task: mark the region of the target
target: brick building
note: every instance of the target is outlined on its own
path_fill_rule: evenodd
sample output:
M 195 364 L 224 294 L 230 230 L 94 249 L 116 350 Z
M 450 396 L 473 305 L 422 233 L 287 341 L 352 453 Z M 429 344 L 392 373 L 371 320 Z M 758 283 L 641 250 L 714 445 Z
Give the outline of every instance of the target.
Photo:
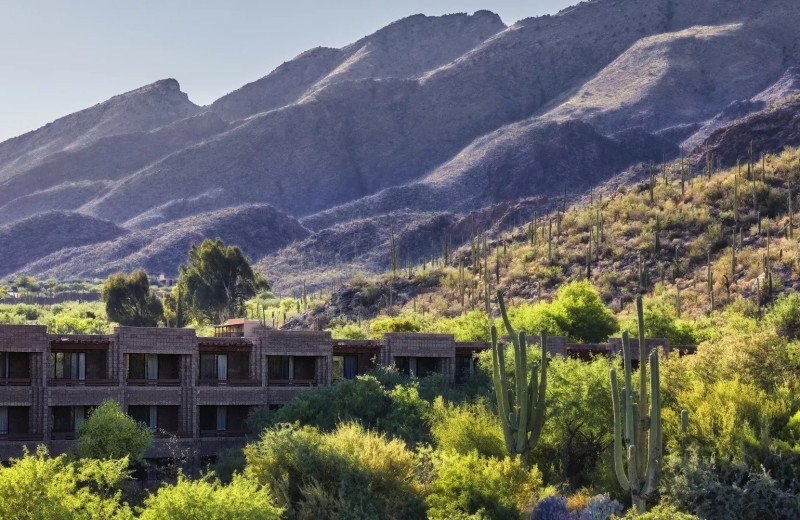
M 266 330 L 239 319 L 216 328 L 215 337 L 197 337 L 193 329 L 118 327 L 111 335 L 68 335 L 48 334 L 44 326 L 22 325 L 0 325 L 0 462 L 21 454 L 22 446 L 48 445 L 52 453 L 65 452 L 75 441 L 77 429 L 92 409 L 106 399 L 115 399 L 128 414 L 151 427 L 155 437 L 145 456 L 153 460 L 188 453 L 195 458 L 211 456 L 236 443 L 245 433 L 245 421 L 251 409 L 263 406 L 275 408 L 287 403 L 296 393 L 314 387 L 331 385 L 335 379 L 352 378 L 369 370 L 376 364 L 393 365 L 414 378 L 436 372 L 444 375 L 450 383 L 457 383 L 474 371 L 474 354 L 488 348 L 487 342 L 456 342 L 451 335 L 387 333 L 381 340 L 333 340 L 329 332 Z M 592 354 L 612 354 L 620 350 L 616 340 L 604 345 L 568 345 L 564 338 L 552 337 L 549 342 L 551 353 L 581 357 Z M 658 345 L 670 350 L 667 341 L 654 339 L 650 347 Z

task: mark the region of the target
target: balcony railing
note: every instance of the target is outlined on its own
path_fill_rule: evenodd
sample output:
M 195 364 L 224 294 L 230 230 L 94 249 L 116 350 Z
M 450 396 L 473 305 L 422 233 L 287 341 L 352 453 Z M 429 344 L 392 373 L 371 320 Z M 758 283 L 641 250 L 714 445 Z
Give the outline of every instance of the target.
M 43 440 L 43 434 L 39 433 L 14 433 L 12 434 L 0 434 L 0 441 L 39 441 Z
M 75 379 L 51 379 L 48 379 L 48 386 L 119 386 L 119 380 L 109 379 L 87 379 L 83 380 Z
M 31 378 L 0 378 L 0 386 L 31 386 Z
M 192 431 L 168 431 L 159 429 L 153 432 L 153 437 L 160 439 L 181 438 L 192 438 Z
M 317 386 L 317 379 L 269 379 L 267 383 L 271 386 L 284 386 L 307 387 L 312 387 Z
M 73 432 L 51 432 L 51 440 L 76 440 L 78 435 L 77 432 L 71 431 Z
M 200 430 L 200 437 L 212 438 L 215 437 L 241 437 L 246 435 L 246 432 L 242 430 Z
M 229 379 L 225 380 L 211 379 L 197 379 L 197 386 L 240 386 L 238 387 L 247 386 L 260 386 L 261 382 L 256 379 Z
M 173 387 L 180 386 L 180 379 L 168 379 L 160 378 L 158 379 L 127 379 L 125 383 L 129 386 L 160 386 Z

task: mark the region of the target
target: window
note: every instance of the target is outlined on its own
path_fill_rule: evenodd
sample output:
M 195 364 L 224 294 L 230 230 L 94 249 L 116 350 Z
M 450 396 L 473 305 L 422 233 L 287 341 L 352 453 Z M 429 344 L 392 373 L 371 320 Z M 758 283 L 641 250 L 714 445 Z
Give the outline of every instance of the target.
M 228 358 L 227 354 L 200 354 L 200 379 L 207 380 L 218 380 L 223 381 L 228 379 Z
M 149 406 L 128 406 L 128 414 L 136 421 L 144 424 L 153 432 L 160 430 L 168 432 L 176 432 L 178 429 L 178 424 L 179 406 L 163 406 L 151 405 Z
M 82 352 L 54 352 L 50 354 L 50 379 L 86 380 L 86 354 Z
M 72 407 L 53 407 L 52 412 L 52 432 L 65 433 L 77 432 L 81 424 L 87 419 L 89 414 L 93 407 L 85 406 L 76 406 Z
M 292 378 L 290 368 L 290 356 L 268 356 L 268 376 L 270 380 L 288 380 Z
M 0 378 L 9 378 L 9 354 L 4 352 L 0 352 Z
M 8 411 L 8 407 L 0 407 L 0 435 L 4 435 L 9 433 Z
M 355 379 L 358 374 L 358 356 L 354 355 L 350 355 L 348 356 L 344 356 L 344 367 L 343 374 L 346 379 Z
M 314 357 L 304 356 L 295 356 L 293 359 L 293 374 L 290 374 L 290 379 L 306 381 L 315 380 L 315 365 L 316 365 Z

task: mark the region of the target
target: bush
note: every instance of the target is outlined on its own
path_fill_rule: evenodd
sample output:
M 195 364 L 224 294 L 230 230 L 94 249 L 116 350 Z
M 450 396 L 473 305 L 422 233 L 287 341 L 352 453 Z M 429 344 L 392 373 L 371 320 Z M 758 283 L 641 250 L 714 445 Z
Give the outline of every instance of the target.
M 495 519 L 502 520 L 520 518 L 523 510 L 534 498 L 542 483 L 541 475 L 536 467 L 529 469 L 524 468 L 519 458 L 487 458 L 479 456 L 476 450 L 464 455 L 451 451 L 433 453 L 432 458 L 434 477 L 431 492 L 425 500 L 429 507 L 428 518 L 436 520 L 444 520 L 472 515 L 482 519 Z
M 800 517 L 800 488 L 796 477 L 782 483 L 775 480 L 762 468 L 755 471 L 743 463 L 735 464 L 703 458 L 695 453 L 683 459 L 674 456 L 667 459 L 662 487 L 662 496 L 667 503 L 684 511 L 689 511 L 702 518 L 724 518 L 734 520 L 795 519 Z
M 92 412 L 89 417 L 79 428 L 78 442 L 75 448 L 76 454 L 82 458 L 107 459 L 121 459 L 126 457 L 135 462 L 141 462 L 143 453 L 150 444 L 152 436 L 148 428 L 126 415 L 115 401 L 107 400 Z
M 388 439 L 356 424 L 341 424 L 335 431 L 325 434 L 314 428 L 282 425 L 266 430 L 259 441 L 245 447 L 245 455 L 247 460 L 246 473 L 271 491 L 280 506 L 287 508 L 287 514 L 289 519 L 345 517 L 400 519 L 425 517 L 422 496 L 415 480 L 419 462 L 402 441 Z
M 139 510 L 141 520 L 183 520 L 189 518 L 209 520 L 236 520 L 241 519 L 280 520 L 282 510 L 274 506 L 270 495 L 259 488 L 257 484 L 240 475 L 234 476 L 230 484 L 224 485 L 208 474 L 205 478 L 193 481 L 180 476 L 176 484 L 163 486 L 155 493 L 146 498 L 143 505 Z
M 431 432 L 438 449 L 446 452 L 453 451 L 463 455 L 476 451 L 481 456 L 501 458 L 506 455 L 506 451 L 501 427 L 497 415 L 488 408 L 488 404 L 484 400 L 471 404 L 456 405 L 445 403 L 443 399 L 438 399 L 433 403 L 431 418 Z
M 46 448 L 41 445 L 34 456 L 26 451 L 21 459 L 11 459 L 9 466 L 0 466 L 0 518 L 6 519 L 55 520 L 65 519 L 74 520 L 93 520 L 99 518 L 111 520 L 132 520 L 131 510 L 121 502 L 121 492 L 114 488 L 128 477 L 126 459 L 103 461 L 93 460 L 69 461 L 65 454 L 51 459 Z

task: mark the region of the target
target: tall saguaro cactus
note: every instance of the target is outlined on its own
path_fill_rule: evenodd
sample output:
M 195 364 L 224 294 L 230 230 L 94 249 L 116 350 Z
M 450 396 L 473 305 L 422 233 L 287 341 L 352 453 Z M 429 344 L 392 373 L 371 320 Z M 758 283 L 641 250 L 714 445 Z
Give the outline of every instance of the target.
M 524 330 L 516 332 L 511 325 L 505 307 L 502 292 L 498 290 L 497 297 L 504 325 L 513 344 L 515 365 L 513 386 L 509 381 L 505 368 L 505 345 L 498 341 L 497 327 L 491 326 L 491 332 L 493 363 L 493 380 L 506 447 L 512 455 L 525 454 L 535 446 L 539 438 L 545 418 L 547 340 L 546 331 L 541 331 L 541 368 L 538 362 L 533 364 L 529 380 L 527 372 L 527 348 Z
M 641 296 L 637 297 L 637 308 L 639 331 L 639 374 L 640 378 L 639 399 L 634 403 L 635 394 L 633 390 L 630 343 L 627 331 L 622 332 L 624 367 L 624 387 L 621 393 L 618 388 L 616 369 L 610 369 L 614 426 L 614 463 L 616 476 L 622 488 L 631 494 L 633 504 L 640 513 L 646 512 L 646 501 L 659 485 L 662 461 L 662 441 L 659 362 L 658 352 L 654 351 L 649 355 L 650 373 L 650 406 L 649 415 L 645 415 L 647 408 L 647 394 L 645 369 L 646 349 L 644 338 L 643 310 Z

